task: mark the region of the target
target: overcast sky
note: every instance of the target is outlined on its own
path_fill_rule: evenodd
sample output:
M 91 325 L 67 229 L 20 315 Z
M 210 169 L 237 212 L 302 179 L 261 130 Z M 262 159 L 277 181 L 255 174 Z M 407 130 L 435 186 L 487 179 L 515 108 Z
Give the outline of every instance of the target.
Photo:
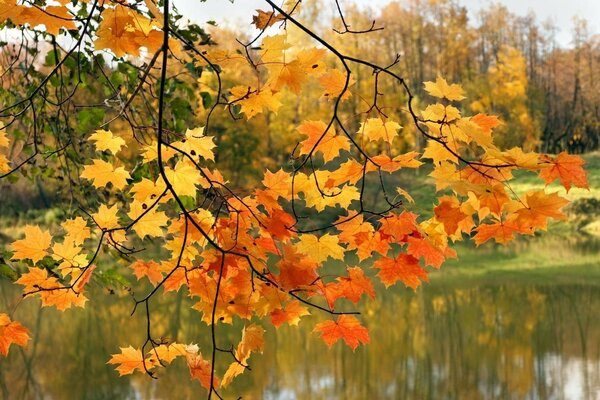
M 567 46 L 570 41 L 572 25 L 572 17 L 577 16 L 587 18 L 591 33 L 600 33 L 600 0 L 497 0 L 494 2 L 504 4 L 512 12 L 519 15 L 525 15 L 532 10 L 540 22 L 551 18 L 561 31 L 557 34 L 560 45 Z M 255 9 L 265 9 L 269 8 L 264 0 L 236 0 L 232 3 L 228 0 L 207 0 L 204 4 L 197 0 L 173 0 L 178 9 L 187 17 L 198 23 L 203 23 L 209 20 L 213 20 L 220 24 L 232 25 L 237 24 L 244 24 L 251 20 L 251 15 Z M 459 4 L 466 6 L 469 11 L 474 13 L 481 8 L 489 5 L 491 1 L 483 0 L 458 0 Z M 390 0 L 355 0 L 356 4 L 374 6 L 388 3 Z M 327 0 L 321 0 L 325 3 L 334 2 Z

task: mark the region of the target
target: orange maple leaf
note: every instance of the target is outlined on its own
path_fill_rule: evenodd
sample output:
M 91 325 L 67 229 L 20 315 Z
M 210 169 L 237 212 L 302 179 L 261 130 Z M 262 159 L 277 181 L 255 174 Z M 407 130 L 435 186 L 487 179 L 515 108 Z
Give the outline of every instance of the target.
M 585 164 L 585 160 L 578 156 L 570 155 L 566 152 L 561 152 L 555 159 L 547 158 L 547 162 L 551 165 L 541 170 L 539 176 L 548 184 L 552 183 L 554 180 L 558 179 L 568 192 L 572 185 L 582 188 L 589 188 L 586 170 L 581 167 Z
M 411 255 L 402 253 L 395 258 L 383 257 L 376 261 L 373 265 L 374 268 L 380 269 L 378 276 L 387 288 L 388 287 L 395 284 L 398 280 L 402 281 L 406 286 L 415 289 L 421 284 L 421 280 L 428 282 L 428 275 L 426 270 L 419 264 L 419 260 Z
M 0 354 L 3 356 L 7 356 L 11 344 L 15 344 L 22 347 L 26 346 L 30 338 L 27 329 L 18 322 L 14 321 L 11 321 L 10 317 L 6 314 L 0 313 Z
M 341 338 L 348 346 L 354 350 L 357 348 L 360 343 L 367 344 L 370 340 L 367 328 L 363 327 L 358 320 L 358 319 L 350 315 L 342 315 L 338 317 L 337 321 L 326 321 L 316 325 L 313 331 L 319 333 L 326 344 L 330 347 Z

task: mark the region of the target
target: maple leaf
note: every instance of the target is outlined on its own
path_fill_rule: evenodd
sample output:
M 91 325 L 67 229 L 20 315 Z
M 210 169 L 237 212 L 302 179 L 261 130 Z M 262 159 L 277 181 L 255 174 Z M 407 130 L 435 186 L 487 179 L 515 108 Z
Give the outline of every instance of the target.
M 267 110 L 269 110 L 276 113 L 281 105 L 279 93 L 275 93 L 271 90 L 267 88 L 263 88 L 260 90 L 253 90 L 252 88 L 243 86 L 237 86 L 229 90 L 235 98 L 233 104 L 239 104 L 241 107 L 241 111 L 246 115 L 247 119 L 250 119 L 254 116 Z
M 117 204 L 115 204 L 110 208 L 105 204 L 101 204 L 97 212 L 91 215 L 94 221 L 100 228 L 105 230 L 119 227 L 118 217 L 117 215 L 119 208 Z
M 144 365 L 144 357 L 141 350 L 133 348 L 134 347 L 130 346 L 125 348 L 120 348 L 121 353 L 112 355 L 112 358 L 106 364 L 117 365 L 116 369 L 119 373 L 120 376 L 131 374 L 137 370 L 141 372 L 145 372 Z
M 6 20 L 11 20 L 14 24 L 18 25 L 23 24 L 22 20 L 20 17 L 24 10 L 25 12 L 25 7 L 16 4 L 16 0 L 0 0 L 0 23 L 4 23 Z
M 492 129 L 502 124 L 502 122 L 497 116 L 482 114 L 478 114 L 470 118 L 474 122 L 482 128 L 484 132 L 489 133 L 493 130 Z
M 96 149 L 99 151 L 103 151 L 107 150 L 114 154 L 115 154 L 125 145 L 125 141 L 121 137 L 115 136 L 111 131 L 101 130 L 97 130 L 91 135 L 90 135 L 89 139 L 95 142 Z
M 498 243 L 506 243 L 514 238 L 514 233 L 519 232 L 520 228 L 517 222 L 518 221 L 512 220 L 499 221 L 491 224 L 481 224 L 476 228 L 477 234 L 473 238 L 477 246 L 478 246 L 492 238 Z
M 277 14 L 272 11 L 270 12 L 257 9 L 257 14 L 253 16 L 253 20 L 252 22 L 256 27 L 258 29 L 262 30 L 266 28 L 271 26 L 280 21 L 284 21 L 285 17 L 280 14 Z
M 55 243 L 52 247 L 52 257 L 54 260 L 61 261 L 59 268 L 65 275 L 70 274 L 72 267 L 79 267 L 85 265 L 87 262 L 86 256 L 80 257 L 82 249 L 78 244 L 77 246 L 73 240 L 66 238 L 62 243 Z
M 461 115 L 459 110 L 455 107 L 449 105 L 445 105 L 437 103 L 437 104 L 428 105 L 425 110 L 422 111 L 421 114 L 422 119 L 429 122 L 435 122 L 435 124 L 428 124 L 431 131 L 441 135 L 448 127 L 445 125 L 440 126 L 437 121 L 451 122 L 459 119 Z M 439 132 L 441 128 L 442 132 Z
M 408 287 L 415 289 L 421 284 L 421 280 L 428 282 L 428 273 L 419 264 L 418 259 L 408 254 L 401 253 L 396 258 L 382 257 L 373 264 L 373 267 L 379 269 L 378 277 L 379 277 L 386 287 L 393 285 L 399 280 L 403 282 Z
M 205 360 L 200 352 L 194 353 L 190 353 L 189 350 L 186 358 L 192 379 L 198 380 L 202 386 L 208 390 L 210 389 L 211 385 L 212 366 L 209 360 Z M 219 380 L 215 375 L 212 382 L 214 387 L 219 387 Z
M 383 140 L 391 144 L 393 140 L 397 135 L 401 127 L 397 122 L 390 120 L 384 122 L 384 120 L 380 118 L 370 118 L 363 122 L 362 122 L 357 133 L 366 137 L 370 141 L 374 141 Z
M 417 152 L 412 151 L 404 154 L 399 155 L 393 158 L 391 158 L 383 154 L 371 157 L 372 161 L 378 164 L 382 171 L 390 172 L 390 173 L 398 170 L 402 168 L 418 168 L 422 163 L 414 158 L 418 156 Z
M 298 131 L 309 138 L 300 143 L 300 154 L 308 154 L 314 151 L 322 153 L 325 161 L 327 162 L 339 156 L 341 150 L 350 151 L 350 143 L 347 137 L 335 134 L 335 130 L 331 125 L 326 132 L 327 125 L 320 121 L 307 121 L 298 126 Z
M 440 201 L 439 205 L 434 208 L 434 213 L 437 219 L 444 224 L 445 231 L 449 235 L 454 234 L 457 230 L 461 221 L 468 217 L 461 209 L 460 203 L 456 197 L 452 196 L 444 196 L 439 198 Z
M 188 196 L 195 197 L 197 189 L 195 185 L 200 185 L 202 181 L 199 171 L 192 165 L 185 161 L 181 161 L 176 164 L 174 169 L 167 167 L 165 169 L 165 174 L 173 189 L 179 196 Z
M 263 64 L 278 62 L 282 62 L 284 58 L 285 51 L 291 47 L 291 43 L 288 43 L 287 33 L 284 33 L 276 35 L 270 36 L 265 37 L 262 41 L 261 45 L 260 58 L 260 62 Z
M 339 241 L 337 237 L 329 234 L 325 234 L 320 237 L 310 234 L 299 235 L 300 241 L 294 245 L 301 252 L 310 256 L 316 263 L 320 264 L 330 257 L 334 259 L 344 260 L 345 249 L 339 245 Z
M 187 129 L 183 140 L 171 143 L 173 146 L 193 157 L 197 157 L 199 156 L 207 160 L 214 161 L 214 154 L 213 149 L 217 146 L 213 141 L 213 137 L 203 135 L 204 128 L 197 128 L 195 129 Z
M 153 236 L 158 237 L 163 235 L 162 229 L 168 224 L 169 218 L 163 211 L 157 211 L 155 207 L 148 211 L 148 205 L 135 201 L 131 203 L 129 214 L 127 215 L 135 222 L 133 228 L 140 238 L 144 239 L 147 236 Z
M 408 244 L 407 249 L 408 254 L 412 255 L 417 258 L 422 257 L 427 265 L 432 266 L 436 268 L 440 268 L 444 261 L 445 257 L 442 251 L 434 245 L 431 241 L 426 238 L 408 237 L 407 240 Z
M 549 166 L 541 170 L 539 176 L 545 181 L 547 185 L 553 182 L 554 180 L 559 179 L 561 184 L 568 192 L 572 185 L 582 188 L 587 188 L 589 189 L 586 171 L 581 167 L 585 164 L 585 160 L 578 156 L 570 155 L 566 152 L 562 152 L 553 159 L 549 158 L 545 161 L 549 162 Z
M 15 283 L 25 286 L 24 292 L 32 291 L 39 287 L 43 287 L 49 284 L 53 286 L 56 282 L 56 278 L 48 278 L 48 274 L 46 269 L 39 268 L 35 267 L 29 267 L 29 271 L 21 275 L 21 276 Z
M 4 147 L 7 148 L 9 147 L 9 140 L 6 133 L 6 129 L 3 123 L 1 121 L 0 123 L 0 148 Z
M 63 229 L 67 232 L 66 238 L 67 237 L 74 242 L 73 243 L 78 245 L 83 243 L 86 239 L 90 237 L 90 230 L 87 226 L 87 222 L 81 217 L 75 217 L 77 218 L 65 220 L 62 224 Z
M 270 314 L 271 318 L 271 323 L 276 327 L 280 327 L 283 323 L 287 323 L 290 325 L 298 325 L 299 322 L 302 316 L 310 315 L 310 313 L 306 307 L 301 304 L 298 300 L 292 300 L 281 308 L 273 310 Z
M 11 245 L 13 253 L 12 258 L 18 260 L 29 259 L 36 263 L 44 258 L 48 253 L 47 251 L 50 246 L 52 241 L 52 237 L 48 231 L 40 229 L 38 226 L 26 225 L 23 229 L 25 233 L 25 238 L 14 242 Z
M 96 267 L 94 264 L 85 268 L 81 271 L 79 276 L 74 275 L 72 281 L 74 284 L 74 291 L 79 293 L 83 292 L 85 287 L 90 281 L 94 272 Z
M 296 248 L 289 244 L 285 244 L 283 247 L 282 256 L 278 263 L 278 267 L 280 271 L 279 280 L 283 288 L 287 290 L 295 289 L 304 285 L 310 285 L 316 280 L 318 276 L 316 272 L 318 265 L 313 259 L 305 256 L 301 253 L 297 252 Z M 315 244 L 313 240 L 309 239 L 311 244 Z
M 528 229 L 532 231 L 537 228 L 546 230 L 547 222 L 548 218 L 563 220 L 567 218 L 566 214 L 559 210 L 570 202 L 568 200 L 559 196 L 555 193 L 546 194 L 543 190 L 527 193 L 525 196 L 526 207 L 517 210 L 516 213 L 519 217 L 517 220 L 520 227 L 525 230 Z
M 80 293 L 77 293 L 75 288 L 63 287 L 52 290 L 47 290 L 39 292 L 40 297 L 42 301 L 42 306 L 55 306 L 59 311 L 63 311 L 74 306 L 77 307 L 83 308 L 88 299 Z M 58 287 L 57 285 L 52 287 Z
M 340 315 L 336 321 L 326 321 L 316 325 L 313 331 L 319 333 L 324 342 L 330 347 L 341 338 L 348 346 L 354 350 L 357 348 L 360 343 L 366 344 L 369 343 L 369 337 L 368 330 L 360 324 L 360 322 L 354 316 L 348 315 Z
M 332 100 L 340 96 L 342 100 L 347 100 L 351 95 L 350 91 L 347 89 L 342 93 L 347 83 L 348 88 L 353 85 L 354 81 L 349 75 L 337 69 L 333 69 L 319 77 L 319 82 L 324 90 L 323 97 Z
M 431 95 L 435 97 L 444 98 L 451 100 L 462 100 L 466 97 L 464 95 L 464 91 L 459 85 L 455 84 L 448 84 L 445 79 L 438 75 L 438 76 L 435 82 L 428 81 L 424 83 L 426 91 Z
M 97 188 L 105 187 L 109 183 L 111 183 L 115 189 L 122 190 L 127 184 L 127 180 L 131 178 L 128 172 L 122 167 L 114 167 L 111 163 L 98 159 L 92 160 L 93 164 L 84 166 L 83 171 L 80 176 L 85 179 L 92 180 L 92 184 Z
M 341 164 L 339 168 L 335 170 L 330 173 L 328 179 L 325 184 L 325 187 L 329 188 L 343 184 L 347 182 L 352 185 L 355 185 L 363 176 L 363 172 L 364 166 L 355 160 L 351 159 Z
M 142 279 L 143 277 L 147 277 L 154 286 L 163 280 L 163 275 L 160 268 L 160 264 L 154 261 L 137 260 L 130 266 L 133 270 L 135 275 L 138 280 Z
M 291 186 L 292 182 L 290 174 L 281 169 L 274 173 L 267 170 L 265 173 L 264 178 L 262 182 L 265 187 L 273 194 L 275 198 L 288 198 L 291 194 Z
M 134 56 L 139 56 L 141 47 L 146 47 L 150 53 L 153 53 L 161 47 L 163 40 L 163 33 L 156 29 L 157 27 L 155 23 L 132 9 L 119 4 L 113 8 L 106 8 L 102 13 L 102 19 L 96 31 L 97 38 L 94 43 L 96 49 L 110 49 L 118 59 L 128 54 Z
M 152 368 L 156 366 L 164 366 L 165 364 L 169 364 L 178 357 L 187 355 L 187 346 L 183 344 L 177 343 L 172 343 L 170 344 L 164 344 L 154 347 L 148 354 L 146 361 L 147 367 L 148 369 Z
M 18 322 L 12 321 L 8 315 L 0 312 L 0 354 L 3 356 L 7 356 L 11 344 L 15 344 L 22 347 L 25 347 L 30 339 L 27 329 Z
M 67 30 L 77 29 L 72 16 L 71 15 L 68 8 L 64 6 L 46 6 L 45 8 L 35 7 L 26 7 L 22 8 L 14 22 L 21 25 L 29 24 L 33 28 L 44 25 L 48 33 L 54 35 L 58 35 L 61 28 Z
M 351 267 L 347 269 L 348 273 L 348 277 L 339 277 L 336 279 L 340 282 L 339 286 L 340 296 L 348 299 L 356 304 L 364 293 L 372 299 L 375 297 L 375 293 L 372 281 L 367 277 L 365 275 L 363 270 L 359 267 Z
M 458 160 L 457 156 L 453 154 L 442 144 L 437 141 L 433 140 L 428 140 L 426 148 L 421 157 L 424 158 L 428 158 L 433 160 L 434 165 L 438 165 L 444 161 L 450 161 L 457 164 Z M 451 144 L 447 144 L 450 148 L 451 148 Z

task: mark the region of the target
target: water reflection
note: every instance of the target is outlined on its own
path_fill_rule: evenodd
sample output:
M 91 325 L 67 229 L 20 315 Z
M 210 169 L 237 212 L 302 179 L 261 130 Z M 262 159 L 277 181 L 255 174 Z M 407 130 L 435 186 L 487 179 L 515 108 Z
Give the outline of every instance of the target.
M 247 399 L 600 399 L 600 322 L 597 317 L 600 301 L 599 283 L 544 282 L 537 277 L 533 285 L 530 280 L 496 283 L 483 279 L 479 284 L 437 279 L 416 293 L 402 289 L 380 293 L 377 301 L 362 306 L 364 324 L 371 330 L 371 344 L 354 352 L 338 344 L 330 350 L 310 332 L 316 319 L 303 321 L 299 329 L 282 327 L 278 331 L 268 330 L 266 354 L 252 359 L 252 370 L 237 381 L 228 395 L 240 394 Z M 141 317 L 129 317 L 131 303 L 125 298 L 96 294 L 96 304 L 89 304 L 85 311 L 68 311 L 63 314 L 50 309 L 39 310 L 32 300 L 21 305 L 16 317 L 34 331 L 34 338 L 26 350 L 13 348 L 7 359 L 0 359 L 0 391 L 3 399 L 162 399 L 204 398 L 205 390 L 189 380 L 186 366 L 175 363 L 157 381 L 141 375 L 120 378 L 106 361 L 121 345 L 142 343 L 144 331 Z M 196 312 L 189 310 L 185 294 L 179 293 L 154 306 L 155 330 L 179 341 L 194 341 L 207 350 L 210 344 L 206 329 Z M 11 285 L 1 286 L 0 309 L 7 309 L 18 294 Z M 237 329 L 224 328 L 221 333 L 223 345 L 239 340 Z

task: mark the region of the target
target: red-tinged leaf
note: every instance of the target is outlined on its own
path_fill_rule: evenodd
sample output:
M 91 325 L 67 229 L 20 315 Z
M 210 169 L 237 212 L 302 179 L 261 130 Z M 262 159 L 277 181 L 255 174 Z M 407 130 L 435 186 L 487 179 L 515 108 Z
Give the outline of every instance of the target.
M 554 180 L 559 179 L 561 184 L 568 192 L 572 185 L 581 188 L 589 188 L 587 174 L 583 167 L 585 161 L 579 156 L 570 155 L 565 152 L 561 152 L 555 159 L 549 158 L 547 161 L 550 165 L 540 171 L 540 177 L 548 184 L 552 183 Z
M 560 209 L 570 202 L 568 200 L 559 196 L 555 193 L 546 194 L 543 190 L 528 193 L 525 197 L 526 207 L 515 211 L 519 217 L 517 221 L 520 227 L 525 231 L 529 230 L 532 232 L 536 229 L 546 229 L 548 217 L 559 220 L 568 218 Z
M 434 208 L 434 212 L 436 219 L 444 224 L 445 232 L 449 235 L 453 235 L 457 230 L 461 221 L 462 221 L 469 216 L 461 210 L 460 204 L 457 198 L 452 196 L 444 196 L 439 198 L 440 202 L 439 205 Z
M 471 118 L 471 121 L 475 122 L 479 126 L 487 133 L 491 132 L 492 129 L 502 124 L 501 120 L 497 116 L 482 114 L 478 114 Z
M 392 237 L 397 243 L 403 240 L 405 236 L 410 234 L 417 229 L 416 224 L 417 215 L 409 212 L 404 212 L 398 215 L 393 214 L 381 219 L 381 231 L 387 235 Z
M 520 228 L 518 224 L 515 220 L 510 221 L 501 221 L 491 224 L 483 224 L 476 228 L 477 234 L 472 238 L 478 246 L 487 241 L 493 238 L 498 243 L 502 244 L 506 243 L 514 238 L 514 233 L 519 232 Z
M 363 327 L 355 317 L 350 315 L 342 315 L 338 317 L 337 321 L 326 321 L 316 325 L 313 331 L 319 333 L 324 341 L 329 347 L 331 346 L 340 339 L 343 339 L 348 346 L 354 350 L 357 348 L 360 343 L 366 344 L 369 343 L 369 336 L 367 328 Z
M 14 321 L 11 321 L 10 317 L 6 314 L 0 313 L 0 355 L 7 356 L 11 344 L 15 344 L 22 347 L 25 347 L 30 338 L 27 329 L 18 322 Z
M 187 357 L 187 361 L 190 372 L 192 379 L 198 380 L 202 386 L 208 390 L 210 390 L 211 384 L 212 365 L 209 360 L 205 360 L 202 356 L 202 354 L 198 352 L 197 354 L 188 353 Z M 219 379 L 214 375 L 212 383 L 213 383 L 212 387 L 219 388 Z
M 408 287 L 415 289 L 421 284 L 421 281 L 428 281 L 428 276 L 427 272 L 419 263 L 418 259 L 408 254 L 400 253 L 397 258 L 382 257 L 374 263 L 373 267 L 379 269 L 378 277 L 379 277 L 386 287 L 393 285 L 399 280 L 403 282 Z
M 359 267 L 351 267 L 347 269 L 348 271 L 348 277 L 338 277 L 340 297 L 344 297 L 356 304 L 364 293 L 372 299 L 375 297 L 375 293 L 372 281 L 365 275 L 363 270 Z
M 285 305 L 284 308 L 273 310 L 270 315 L 271 317 L 271 323 L 277 328 L 284 323 L 288 323 L 290 325 L 297 325 L 299 322 L 302 316 L 309 315 L 310 313 L 306 307 L 301 304 L 298 300 L 293 300 Z
M 408 242 L 407 253 L 417 258 L 422 257 L 427 265 L 432 266 L 436 268 L 440 268 L 443 263 L 445 259 L 444 252 L 436 247 L 426 238 L 408 237 Z
M 160 264 L 154 261 L 136 260 L 130 267 L 132 268 L 135 275 L 138 280 L 140 280 L 144 277 L 147 277 L 151 283 L 155 286 L 164 278 L 160 270 Z
M 186 279 L 185 268 L 181 267 L 175 270 L 165 281 L 163 285 L 165 292 L 174 291 L 178 291 L 186 283 Z

